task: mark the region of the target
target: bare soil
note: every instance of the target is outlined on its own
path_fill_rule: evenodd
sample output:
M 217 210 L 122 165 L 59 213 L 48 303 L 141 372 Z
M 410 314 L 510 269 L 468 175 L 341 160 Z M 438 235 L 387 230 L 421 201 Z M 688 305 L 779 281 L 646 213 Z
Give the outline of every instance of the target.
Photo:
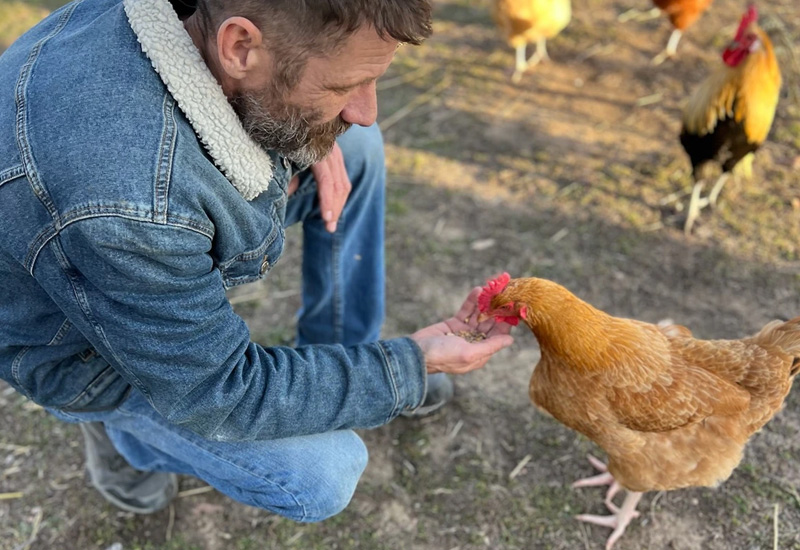
M 704 75 L 734 31 L 744 3 L 718 0 L 681 42 L 678 57 L 654 68 L 649 62 L 663 47 L 671 30 L 665 18 L 619 23 L 618 16 L 631 8 L 650 9 L 647 0 L 574 0 L 571 26 L 548 44 L 551 59 L 512 84 L 513 55 L 490 21 L 487 0 L 437 0 L 434 37 L 421 48 L 402 47 L 379 92 L 389 171 L 387 266 L 388 315 L 385 336 L 402 335 L 452 314 L 471 288 L 500 271 L 555 279 L 589 302 L 613 314 L 654 322 L 669 317 L 705 338 L 738 338 L 755 332 L 770 319 L 800 316 L 800 73 L 795 49 L 800 39 L 800 10 L 794 0 L 773 0 L 761 7 L 762 22 L 774 39 L 784 75 L 783 93 L 769 141 L 756 155 L 753 180 L 729 182 L 715 211 L 704 211 L 692 237 L 682 235 L 683 207 L 692 185 L 688 161 L 678 143 L 681 104 Z M 138 550 L 362 549 L 366 550 L 601 549 L 610 531 L 574 521 L 576 512 L 603 513 L 602 489 L 572 490 L 571 481 L 594 473 L 585 455 L 604 456 L 592 443 L 534 409 L 527 397 L 527 383 L 539 353 L 534 337 L 518 329 L 516 343 L 480 371 L 456 378 L 456 400 L 439 414 L 420 420 L 397 419 L 383 428 L 362 432 L 372 458 L 349 509 L 321 524 L 301 525 L 234 502 L 191 478 L 181 478 L 182 494 L 168 510 L 142 518 L 112 508 L 89 486 L 83 470 L 82 440 L 76 427 L 59 423 L 3 385 L 0 389 L 0 549 Z M 721 487 L 646 494 L 639 508 L 642 512 L 615 549 L 800 549 L 800 397 L 796 389 L 781 413 L 750 441 L 740 468 Z M 291 343 L 298 298 L 299 250 L 293 244 L 267 281 L 230 294 L 258 342 Z M 293 229 L 289 241 L 297 246 L 301 235 Z

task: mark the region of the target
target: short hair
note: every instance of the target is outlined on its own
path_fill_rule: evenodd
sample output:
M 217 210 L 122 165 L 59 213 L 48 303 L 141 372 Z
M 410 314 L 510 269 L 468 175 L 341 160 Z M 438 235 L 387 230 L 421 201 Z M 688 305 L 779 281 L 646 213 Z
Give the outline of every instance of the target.
M 215 37 L 220 24 L 227 18 L 235 16 L 245 17 L 259 27 L 274 55 L 277 85 L 288 91 L 295 87 L 308 58 L 334 51 L 353 33 L 365 25 L 372 26 L 381 38 L 392 38 L 402 43 L 419 44 L 431 35 L 432 30 L 431 15 L 432 9 L 431 0 L 197 0 L 197 10 L 201 26 L 208 39 Z

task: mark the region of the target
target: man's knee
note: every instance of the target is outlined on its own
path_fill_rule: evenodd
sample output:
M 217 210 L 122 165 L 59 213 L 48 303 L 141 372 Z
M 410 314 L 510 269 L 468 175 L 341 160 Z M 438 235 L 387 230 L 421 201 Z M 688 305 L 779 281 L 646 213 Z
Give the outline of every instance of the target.
M 344 510 L 350 502 L 358 482 L 367 464 L 368 458 L 367 448 L 358 435 L 351 431 L 337 432 L 338 444 L 335 452 L 322 454 L 316 462 L 313 470 L 296 472 L 296 480 L 283 489 L 292 493 L 292 504 L 276 507 L 274 502 L 265 503 L 263 507 L 300 522 L 318 522 L 333 516 Z

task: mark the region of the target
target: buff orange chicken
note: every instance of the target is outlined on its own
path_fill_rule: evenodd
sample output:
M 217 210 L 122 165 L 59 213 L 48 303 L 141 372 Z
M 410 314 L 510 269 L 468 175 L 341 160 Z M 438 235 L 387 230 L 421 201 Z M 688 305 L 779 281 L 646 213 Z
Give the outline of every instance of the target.
M 542 354 L 530 380 L 529 393 L 533 403 L 573 430 L 580 432 L 598 444 L 609 455 L 607 465 L 594 458 L 593 464 L 603 472 L 598 476 L 576 482 L 575 486 L 610 485 L 605 500 L 610 516 L 581 515 L 577 518 L 614 529 L 605 546 L 610 550 L 637 512 L 635 508 L 643 492 L 698 486 L 714 486 L 727 479 L 740 462 L 746 441 L 780 410 L 800 367 L 800 318 L 768 323 L 756 335 L 736 340 L 702 340 L 694 338 L 688 328 L 672 324 L 657 325 L 611 316 L 589 305 L 558 284 L 539 278 L 512 279 L 505 273 L 485 286 L 478 300 L 481 315 L 514 324 L 525 323 L 537 338 Z M 628 492 L 620 508 L 611 500 L 622 487 Z
M 571 0 L 494 0 L 493 9 L 493 17 L 498 27 L 504 35 L 509 45 L 515 49 L 516 53 L 515 71 L 512 78 L 513 82 L 518 82 L 526 69 L 547 58 L 546 40 L 555 37 L 567 26 L 571 19 Z M 532 42 L 536 44 L 536 49 L 530 58 L 526 57 L 527 45 Z

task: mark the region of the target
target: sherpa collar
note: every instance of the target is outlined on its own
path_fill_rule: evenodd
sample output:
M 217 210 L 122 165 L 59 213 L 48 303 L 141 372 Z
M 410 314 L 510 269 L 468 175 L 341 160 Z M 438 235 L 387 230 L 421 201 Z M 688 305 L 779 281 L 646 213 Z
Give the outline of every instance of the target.
M 251 139 L 244 130 L 238 117 L 228 102 L 220 86 L 207 67 L 188 33 L 167 0 L 123 0 L 124 8 L 131 26 L 144 52 L 185 115 L 217 166 L 246 200 L 252 200 L 268 188 L 272 177 L 272 164 L 266 152 Z

